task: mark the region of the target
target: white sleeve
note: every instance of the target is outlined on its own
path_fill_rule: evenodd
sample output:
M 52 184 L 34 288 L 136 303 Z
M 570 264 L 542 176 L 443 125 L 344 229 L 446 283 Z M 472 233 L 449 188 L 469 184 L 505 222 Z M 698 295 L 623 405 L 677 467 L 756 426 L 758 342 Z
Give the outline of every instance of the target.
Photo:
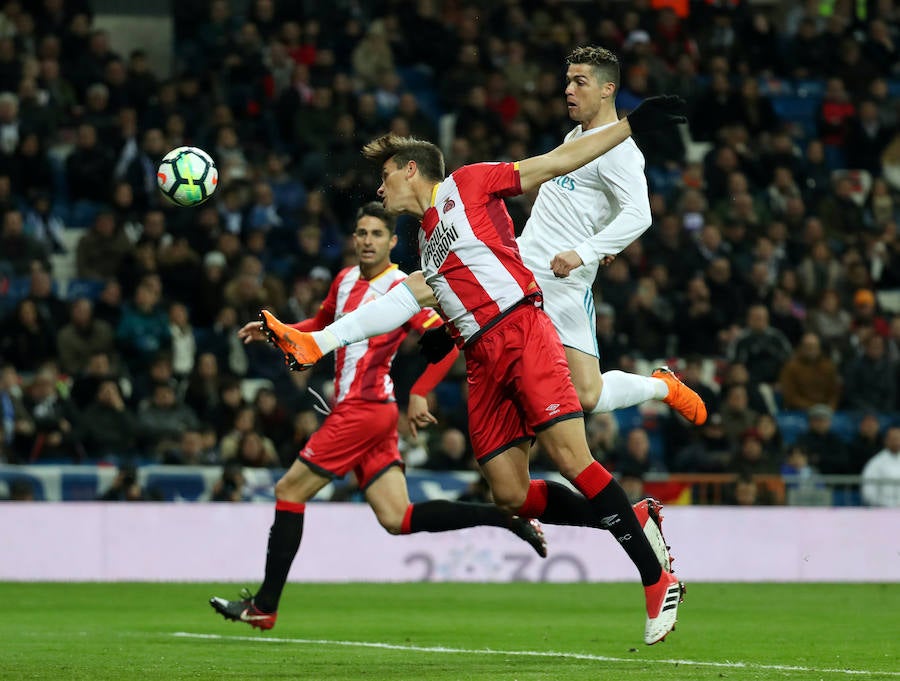
M 621 207 L 620 213 L 600 231 L 581 243 L 574 249 L 581 258 L 585 265 L 598 262 L 606 255 L 616 255 L 645 232 L 652 223 L 647 183 L 644 173 L 642 155 L 635 149 L 625 147 L 608 152 L 609 158 L 605 158 L 599 167 L 604 181 Z
M 362 305 L 341 317 L 323 329 L 333 334 L 341 347 L 392 331 L 400 327 L 420 311 L 421 307 L 409 287 L 403 282 L 393 287 L 383 296 Z

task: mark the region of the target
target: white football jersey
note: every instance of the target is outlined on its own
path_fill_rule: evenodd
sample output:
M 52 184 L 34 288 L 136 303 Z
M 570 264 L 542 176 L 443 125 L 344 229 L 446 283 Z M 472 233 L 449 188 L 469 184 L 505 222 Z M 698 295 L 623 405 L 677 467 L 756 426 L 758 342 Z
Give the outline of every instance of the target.
M 643 155 L 633 140 L 629 138 L 620 144 L 572 173 L 554 178 L 541 186 L 530 216 L 518 241 L 523 260 L 539 280 L 554 278 L 549 263 L 555 255 L 565 250 L 576 250 L 585 265 L 575 269 L 569 276 L 572 285 L 592 285 L 601 259 L 607 255 L 616 255 L 645 231 L 652 222 Z M 566 136 L 566 141 L 601 130 L 609 126 L 601 126 L 582 133 L 580 124 Z

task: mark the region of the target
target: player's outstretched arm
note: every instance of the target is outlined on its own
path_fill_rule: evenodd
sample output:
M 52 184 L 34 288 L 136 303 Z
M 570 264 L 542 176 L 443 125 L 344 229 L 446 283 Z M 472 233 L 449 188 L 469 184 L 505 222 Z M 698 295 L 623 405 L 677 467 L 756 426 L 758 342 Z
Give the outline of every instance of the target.
M 667 95 L 647 98 L 625 118 L 595 134 L 585 135 L 565 143 L 542 155 L 523 160 L 519 164 L 520 182 L 523 193 L 533 189 L 549 179 L 572 172 L 618 145 L 633 133 L 659 129 L 687 122 L 685 114 L 685 101 L 677 96 Z
M 421 272 L 416 272 L 402 283 L 392 288 L 387 294 L 348 313 L 320 331 L 303 332 L 285 325 L 267 310 L 261 311 L 262 328 L 266 335 L 285 355 L 286 361 L 290 368 L 301 371 L 309 368 L 323 356 L 341 347 L 392 331 L 402 325 L 419 312 L 422 306 L 436 306 L 437 302 L 431 288 L 426 282 Z

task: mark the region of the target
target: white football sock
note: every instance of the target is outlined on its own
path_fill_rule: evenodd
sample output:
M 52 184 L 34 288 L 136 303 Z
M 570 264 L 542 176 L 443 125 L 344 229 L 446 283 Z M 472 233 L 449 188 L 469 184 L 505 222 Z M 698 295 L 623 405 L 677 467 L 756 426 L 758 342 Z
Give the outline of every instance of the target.
M 336 348 L 389 332 L 399 327 L 420 311 L 421 307 L 413 294 L 405 284 L 395 286 L 385 295 L 361 306 L 340 318 L 321 331 L 311 333 L 314 339 L 324 353 L 330 352 Z
M 660 379 L 615 370 L 602 373 L 603 384 L 599 400 L 590 413 L 600 413 L 613 411 L 617 409 L 637 405 L 652 399 L 664 399 L 668 394 L 668 385 Z

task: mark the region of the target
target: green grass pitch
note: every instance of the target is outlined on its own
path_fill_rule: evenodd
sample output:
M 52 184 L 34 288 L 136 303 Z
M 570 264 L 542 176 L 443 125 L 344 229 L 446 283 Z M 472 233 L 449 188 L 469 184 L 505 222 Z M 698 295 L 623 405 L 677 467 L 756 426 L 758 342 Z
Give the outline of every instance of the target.
M 676 631 L 662 645 L 643 646 L 643 598 L 638 584 L 362 584 L 340 585 L 290 584 L 284 593 L 278 625 L 265 634 L 223 619 L 206 604 L 212 594 L 235 598 L 239 584 L 38 584 L 0 583 L 5 616 L 0 621 L 0 679 L 266 679 L 373 681 L 565 681 L 577 679 L 687 681 L 878 679 L 900 680 L 900 585 L 768 584 L 763 585 L 689 584 Z

